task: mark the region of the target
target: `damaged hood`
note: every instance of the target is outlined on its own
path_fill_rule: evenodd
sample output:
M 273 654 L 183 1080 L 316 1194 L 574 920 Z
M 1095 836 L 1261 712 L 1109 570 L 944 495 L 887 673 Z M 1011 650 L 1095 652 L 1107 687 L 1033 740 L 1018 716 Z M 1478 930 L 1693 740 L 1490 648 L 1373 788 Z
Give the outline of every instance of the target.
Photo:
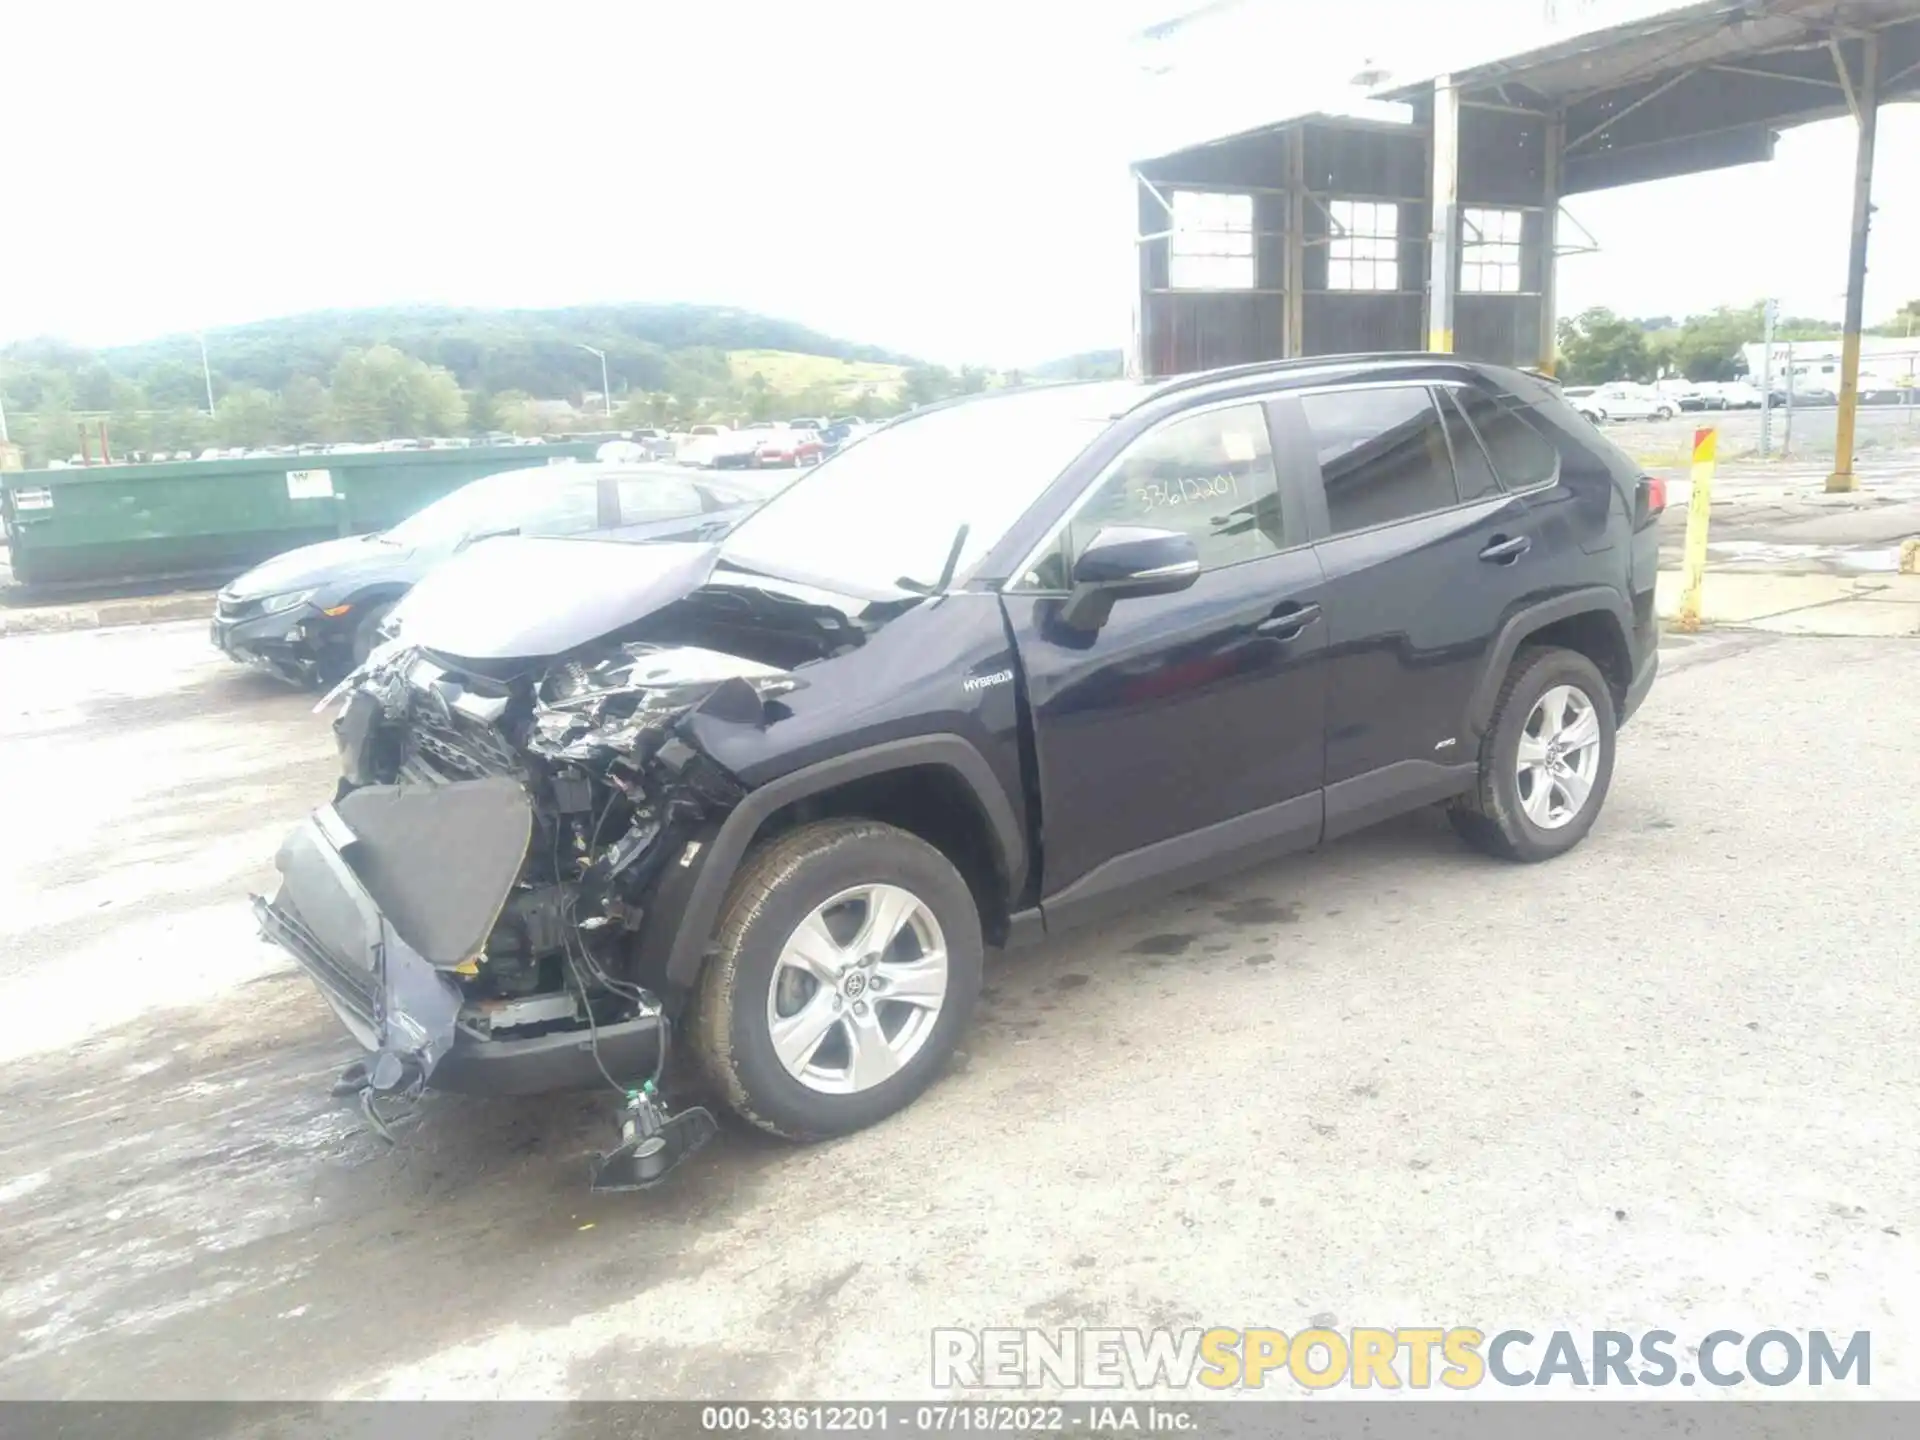
M 710 575 L 719 553 L 718 543 L 625 543 L 589 540 L 500 537 L 471 548 L 434 570 L 407 595 L 401 617 L 405 644 L 473 660 L 529 659 L 558 655 L 644 618 L 698 589 Z

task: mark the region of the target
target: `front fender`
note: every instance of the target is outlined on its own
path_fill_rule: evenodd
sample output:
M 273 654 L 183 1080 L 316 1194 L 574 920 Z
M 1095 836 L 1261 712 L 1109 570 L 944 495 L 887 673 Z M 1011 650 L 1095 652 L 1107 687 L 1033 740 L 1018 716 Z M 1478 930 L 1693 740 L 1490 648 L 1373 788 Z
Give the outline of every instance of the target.
M 662 964 L 669 985 L 684 991 L 698 975 L 735 872 L 754 838 L 772 815 L 789 804 L 854 780 L 916 766 L 936 765 L 951 769 L 969 789 L 986 818 L 1011 895 L 1019 895 L 1027 877 L 1028 857 L 1012 805 L 987 761 L 972 744 L 956 735 L 938 734 L 886 742 L 800 768 L 750 791 L 709 835 L 691 842 L 672 860 L 655 891 L 653 909 L 667 923 L 649 924 L 642 933 L 637 958 L 644 970 Z

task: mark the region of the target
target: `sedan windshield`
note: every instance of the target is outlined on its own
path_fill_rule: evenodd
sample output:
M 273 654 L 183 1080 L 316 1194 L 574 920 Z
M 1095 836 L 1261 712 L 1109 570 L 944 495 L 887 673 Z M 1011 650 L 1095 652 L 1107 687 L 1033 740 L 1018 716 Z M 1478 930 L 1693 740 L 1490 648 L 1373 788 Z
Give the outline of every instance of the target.
M 804 475 L 743 522 L 726 543 L 722 558 L 742 569 L 833 586 L 874 598 L 893 597 L 939 581 L 962 525 L 967 529 L 953 577 L 963 582 L 1049 484 L 1143 391 L 1127 381 L 1037 388 L 936 409 L 883 428 Z
M 561 464 L 525 467 L 473 481 L 423 508 L 386 532 L 382 538 L 406 548 L 431 548 L 454 544 L 466 538 L 487 532 L 572 533 L 593 529 L 597 518 L 597 467 Z

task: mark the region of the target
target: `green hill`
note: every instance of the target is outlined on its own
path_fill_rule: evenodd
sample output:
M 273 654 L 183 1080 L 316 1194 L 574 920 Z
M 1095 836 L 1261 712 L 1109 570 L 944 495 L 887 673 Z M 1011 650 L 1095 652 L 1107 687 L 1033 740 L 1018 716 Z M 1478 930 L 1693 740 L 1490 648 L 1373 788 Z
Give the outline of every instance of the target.
M 797 323 L 734 308 L 683 304 L 605 304 L 543 310 L 410 306 L 300 314 L 207 331 L 204 346 L 215 406 L 211 417 L 199 336 L 182 333 L 136 344 L 90 349 L 47 337 L 0 346 L 0 400 L 31 465 L 74 452 L 84 420 L 91 438 L 105 420 L 115 455 L 324 441 L 510 432 L 532 434 L 606 427 L 599 352 L 605 352 L 614 423 L 621 427 L 851 412 L 874 417 L 948 397 L 1038 378 L 1085 378 L 1118 371 L 1118 355 L 1094 352 L 1047 363 L 1025 374 L 964 367 L 957 372 L 877 347 L 833 337 Z
M 901 366 L 913 358 L 832 337 L 796 323 L 728 307 L 675 304 L 608 304 L 544 310 L 416 306 L 316 312 L 207 331 L 206 345 L 216 393 L 246 385 L 278 393 L 299 376 L 325 381 L 348 351 L 386 345 L 450 372 L 463 389 L 482 392 L 519 391 L 541 398 L 569 398 L 600 389 L 600 361 L 581 346 L 604 350 L 615 394 L 675 390 L 675 355 L 689 352 L 696 367 L 711 371 L 714 354 L 735 351 L 784 351 L 866 365 Z M 140 385 L 155 406 L 205 403 L 198 340 L 191 334 L 90 351 L 55 340 L 28 340 L 0 349 L 6 371 L 55 370 L 70 377 L 73 409 L 88 411 L 114 409 L 113 380 Z M 34 409 L 41 398 L 23 375 L 5 375 L 8 408 Z

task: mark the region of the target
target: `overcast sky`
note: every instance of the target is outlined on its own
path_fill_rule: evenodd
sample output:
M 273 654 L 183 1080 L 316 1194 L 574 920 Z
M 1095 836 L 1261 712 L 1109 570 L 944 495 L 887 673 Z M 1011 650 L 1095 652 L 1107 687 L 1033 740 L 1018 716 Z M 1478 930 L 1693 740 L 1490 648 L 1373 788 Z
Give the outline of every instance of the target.
M 1165 87 L 1143 90 L 1129 34 L 1180 0 L 634 0 L 493 7 L 439 0 L 143 5 L 13 5 L 5 25 L 6 222 L 0 247 L 0 340 L 47 333 L 98 345 L 312 309 L 414 302 L 543 306 L 594 300 L 686 300 L 740 305 L 951 363 L 1019 364 L 1126 339 L 1133 227 L 1126 166 L 1167 122 Z M 1776 163 L 1582 198 L 1569 205 L 1603 248 L 1562 262 L 1562 313 L 1602 302 L 1631 313 L 1682 313 L 1777 292 L 1790 310 L 1838 315 L 1844 282 L 1852 123 L 1838 121 L 1788 135 Z M 1413 78 L 1422 61 L 1420 17 L 1447 10 L 1452 32 L 1492 33 L 1538 11 L 1541 0 L 1262 0 L 1301 21 L 1267 74 L 1232 86 L 1240 100 L 1284 114 L 1295 89 L 1371 58 Z M 1870 317 L 1920 295 L 1920 106 L 1884 113 Z

